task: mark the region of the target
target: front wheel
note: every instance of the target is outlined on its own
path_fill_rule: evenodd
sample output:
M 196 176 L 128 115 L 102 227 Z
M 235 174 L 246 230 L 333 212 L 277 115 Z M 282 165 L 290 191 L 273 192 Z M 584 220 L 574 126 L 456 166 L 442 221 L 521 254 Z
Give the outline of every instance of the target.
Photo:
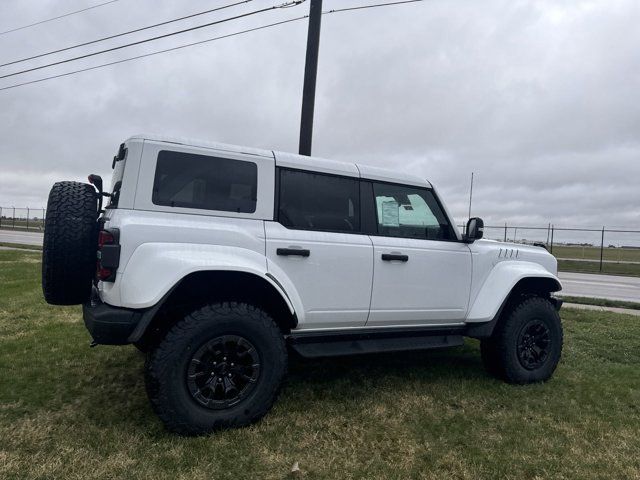
M 527 296 L 514 303 L 499 322 L 491 338 L 481 341 L 481 351 L 485 368 L 492 374 L 501 378 L 510 383 L 523 384 L 546 381 L 552 376 L 560 360 L 563 342 L 563 332 L 559 314 L 548 299 L 535 296 Z
M 169 430 L 185 435 L 206 434 L 220 429 L 245 426 L 258 420 L 270 409 L 279 391 L 287 366 L 287 354 L 282 333 L 272 319 L 262 310 L 243 303 L 223 303 L 204 307 L 188 315 L 171 329 L 160 343 L 148 356 L 145 368 L 147 392 L 154 409 Z

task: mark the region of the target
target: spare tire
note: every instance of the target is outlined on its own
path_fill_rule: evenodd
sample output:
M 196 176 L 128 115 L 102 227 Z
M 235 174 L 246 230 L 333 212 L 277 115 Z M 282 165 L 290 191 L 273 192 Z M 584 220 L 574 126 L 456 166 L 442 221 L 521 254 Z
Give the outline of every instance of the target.
M 98 199 L 94 186 L 84 183 L 67 181 L 55 183 L 49 194 L 45 224 L 42 264 L 42 286 L 45 299 L 49 304 L 60 305 L 74 305 L 83 303 L 90 298 L 92 282 L 96 270 Z

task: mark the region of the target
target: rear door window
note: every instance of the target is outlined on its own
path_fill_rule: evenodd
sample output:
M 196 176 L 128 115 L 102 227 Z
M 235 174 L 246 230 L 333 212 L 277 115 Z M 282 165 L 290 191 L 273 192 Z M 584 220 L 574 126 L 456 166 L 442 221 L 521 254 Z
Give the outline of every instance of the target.
M 159 151 L 153 187 L 152 202 L 156 205 L 244 213 L 254 213 L 256 209 L 257 195 L 257 167 L 256 163 L 213 156 L 193 154 L 163 150 Z
M 296 170 L 280 169 L 280 176 L 278 221 L 286 227 L 294 229 L 327 231 L 334 232 L 356 233 L 360 231 L 359 179 Z

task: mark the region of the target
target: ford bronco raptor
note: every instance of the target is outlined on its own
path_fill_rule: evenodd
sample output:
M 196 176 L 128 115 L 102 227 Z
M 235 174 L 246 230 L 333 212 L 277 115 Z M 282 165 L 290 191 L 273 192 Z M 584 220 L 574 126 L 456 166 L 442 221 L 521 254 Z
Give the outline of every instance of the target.
M 45 301 L 57 305 L 82 304 L 84 321 L 94 344 L 117 345 L 132 344 L 146 353 L 146 388 L 153 408 L 169 430 L 188 435 L 203 434 L 222 428 L 243 426 L 259 420 L 271 408 L 286 374 L 288 352 L 314 357 L 438 348 L 462 345 L 464 337 L 480 338 L 482 359 L 489 373 L 510 383 L 523 384 L 548 380 L 559 362 L 563 339 L 558 300 L 551 293 L 561 290 L 556 261 L 544 248 L 483 240 L 483 221 L 472 217 L 461 235 L 433 185 L 425 179 L 394 170 L 230 145 L 137 135 L 123 143 L 113 161 L 112 186 L 104 192 L 101 177 L 91 174 L 89 183 L 59 182 L 50 191 L 44 238 L 42 281 Z

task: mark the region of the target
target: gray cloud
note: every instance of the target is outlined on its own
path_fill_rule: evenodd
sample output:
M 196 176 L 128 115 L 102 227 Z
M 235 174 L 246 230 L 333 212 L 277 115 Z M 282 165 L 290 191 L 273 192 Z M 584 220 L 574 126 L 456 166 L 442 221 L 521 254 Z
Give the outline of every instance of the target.
M 323 24 L 313 152 L 319 156 L 355 161 L 420 173 L 435 183 L 460 222 L 467 214 L 469 173 L 476 171 L 473 211 L 489 223 L 556 224 L 640 228 L 640 161 L 640 103 L 636 101 L 640 83 L 640 4 L 632 0 L 566 2 L 489 0 L 485 2 L 436 0 L 404 6 L 325 16 Z M 155 132 L 291 151 L 297 150 L 306 27 L 305 21 L 201 46 L 0 93 L 0 205 L 20 204 L 38 207 L 45 203 L 50 184 L 57 179 L 82 179 L 91 171 L 109 176 L 110 159 L 123 139 L 138 132 Z M 179 2 L 124 1 L 42 26 L 0 36 L 0 60 L 8 60 L 189 13 L 199 9 Z M 18 77 L 28 79 L 113 60 L 303 14 L 307 5 L 223 25 L 215 28 Z M 60 13 L 60 2 L 5 0 L 0 7 L 0 30 Z M 374 2 L 362 0 L 325 0 L 325 9 Z M 236 13 L 275 3 L 265 0 L 256 0 Z M 80 0 L 64 3 L 67 10 L 86 6 Z M 12 84 L 14 79 L 4 79 L 0 86 Z

